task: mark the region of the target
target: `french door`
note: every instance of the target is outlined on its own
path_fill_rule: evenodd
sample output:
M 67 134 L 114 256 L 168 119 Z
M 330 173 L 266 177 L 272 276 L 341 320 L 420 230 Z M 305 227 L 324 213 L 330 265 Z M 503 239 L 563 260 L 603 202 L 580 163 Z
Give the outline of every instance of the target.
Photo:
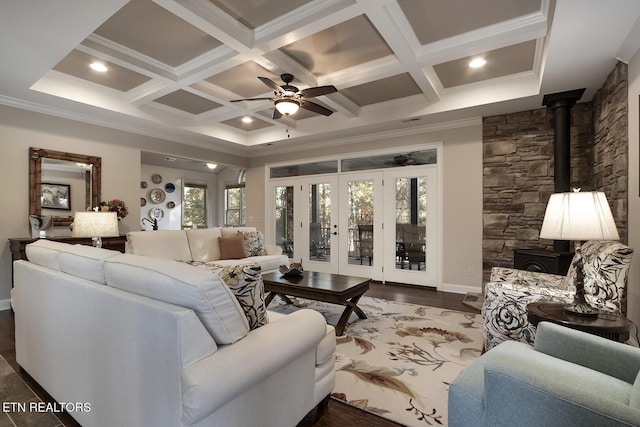
M 339 270 L 341 274 L 365 277 L 370 277 L 375 280 L 383 280 L 384 241 L 383 236 L 383 193 L 382 188 L 383 176 L 381 172 L 360 172 L 340 175 L 340 236 L 339 243 L 340 247 Z
M 299 180 L 301 189 L 296 211 L 300 213 L 301 233 L 299 254 L 304 268 L 313 271 L 339 274 L 338 244 L 340 232 L 338 216 L 339 211 L 338 182 L 338 176 L 332 175 L 330 176 L 315 176 Z
M 379 171 L 335 174 L 320 176 L 302 177 L 271 182 L 274 240 L 293 261 L 302 263 L 305 270 L 370 277 L 376 280 L 431 286 L 439 286 L 439 220 L 437 170 L 436 165 L 387 169 Z
M 425 166 L 390 169 L 384 173 L 384 216 L 385 220 L 384 235 L 385 246 L 384 265 L 384 276 L 386 281 L 438 287 L 440 283 L 440 216 L 437 166 Z

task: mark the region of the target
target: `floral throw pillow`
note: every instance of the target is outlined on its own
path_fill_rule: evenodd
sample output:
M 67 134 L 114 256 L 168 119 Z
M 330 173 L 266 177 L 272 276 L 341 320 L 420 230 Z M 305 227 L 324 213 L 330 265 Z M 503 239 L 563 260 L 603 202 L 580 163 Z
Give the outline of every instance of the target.
M 201 268 L 205 268 L 218 274 L 224 283 L 228 286 L 235 296 L 244 312 L 247 318 L 249 325 L 252 330 L 264 325 L 268 322 L 267 314 L 264 295 L 264 285 L 261 272 L 261 267 L 255 264 L 226 266 L 218 265 L 213 262 L 209 263 L 205 263 L 197 261 L 186 261 L 191 265 Z
M 245 244 L 245 249 L 248 256 L 259 256 L 266 255 L 266 252 L 263 233 L 259 231 L 253 232 L 240 232 L 243 236 Z

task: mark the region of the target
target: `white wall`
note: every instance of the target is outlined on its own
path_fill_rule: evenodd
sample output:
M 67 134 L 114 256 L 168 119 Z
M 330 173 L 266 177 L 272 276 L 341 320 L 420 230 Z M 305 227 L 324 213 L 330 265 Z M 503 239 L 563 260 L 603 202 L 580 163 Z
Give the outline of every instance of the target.
M 628 75 L 629 83 L 628 102 L 629 172 L 628 183 L 629 187 L 628 214 L 628 245 L 635 249 L 631 264 L 628 285 L 627 316 L 638 325 L 640 325 L 640 185 L 639 181 L 640 177 L 640 122 L 639 118 L 640 114 L 639 98 L 640 94 L 640 52 L 639 50 L 628 64 Z
M 424 128 L 421 133 L 378 136 L 362 142 L 338 144 L 328 141 L 324 148 L 288 153 L 280 153 L 264 157 L 251 159 L 251 166 L 247 173 L 247 225 L 254 226 L 263 231 L 265 230 L 265 164 L 292 161 L 309 161 L 319 157 L 395 147 L 400 153 L 404 147 L 412 147 L 439 142 L 443 142 L 443 154 L 440 162 L 443 173 L 443 239 L 442 270 L 443 290 L 455 292 L 479 292 L 482 287 L 482 127 L 481 119 L 450 125 L 441 125 Z

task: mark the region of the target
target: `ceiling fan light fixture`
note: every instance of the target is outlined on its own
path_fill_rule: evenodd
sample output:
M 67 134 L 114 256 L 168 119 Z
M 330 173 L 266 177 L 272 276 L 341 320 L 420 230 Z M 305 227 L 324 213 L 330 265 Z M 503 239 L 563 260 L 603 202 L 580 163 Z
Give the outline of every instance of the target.
M 275 101 L 275 107 L 278 111 L 284 115 L 291 115 L 297 112 L 300 106 L 299 102 L 294 100 L 288 99 L 281 99 Z

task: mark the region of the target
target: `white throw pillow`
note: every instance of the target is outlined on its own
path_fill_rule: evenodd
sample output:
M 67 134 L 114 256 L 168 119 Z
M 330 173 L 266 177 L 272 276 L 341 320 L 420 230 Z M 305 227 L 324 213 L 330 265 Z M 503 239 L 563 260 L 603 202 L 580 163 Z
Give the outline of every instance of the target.
M 182 230 L 158 230 L 154 231 L 135 231 L 127 233 L 127 237 L 128 253 L 139 255 L 175 260 L 191 260 L 191 254 L 189 244 L 186 233 Z
M 191 257 L 193 261 L 208 262 L 208 261 L 219 260 L 221 256 L 220 252 L 220 248 L 218 240 L 221 236 L 220 228 L 209 228 L 205 229 L 185 229 L 191 253 Z
M 196 314 L 218 345 L 231 344 L 243 338 L 249 331 L 248 322 L 241 307 L 232 292 L 223 283 L 218 275 L 177 261 L 127 254 L 123 254 L 105 261 L 106 283 L 110 286 L 194 310 Z

